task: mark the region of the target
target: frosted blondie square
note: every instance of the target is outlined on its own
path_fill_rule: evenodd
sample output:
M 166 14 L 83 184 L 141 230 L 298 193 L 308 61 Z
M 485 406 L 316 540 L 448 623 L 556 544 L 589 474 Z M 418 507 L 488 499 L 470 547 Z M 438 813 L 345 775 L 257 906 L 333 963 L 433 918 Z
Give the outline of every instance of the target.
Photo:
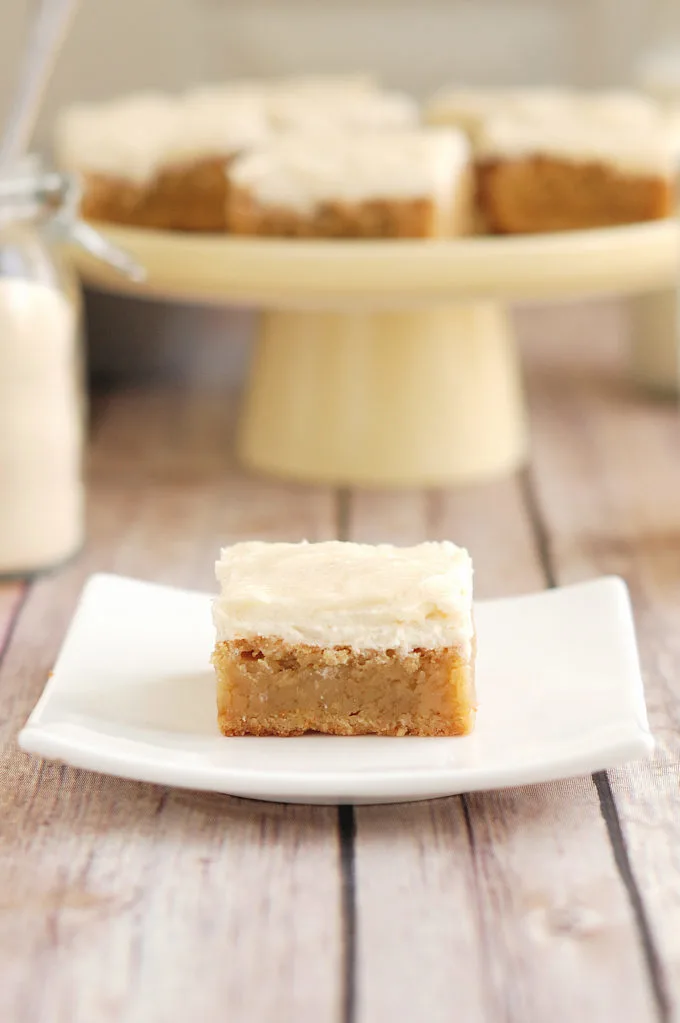
M 505 117 L 490 121 L 481 129 L 477 142 L 478 195 L 484 219 L 492 231 L 500 233 L 527 233 L 604 227 L 666 218 L 673 214 L 676 160 L 667 126 L 660 120 L 625 117 L 625 104 L 611 102 L 577 108 L 561 118 Z
M 419 128 L 370 133 L 329 130 L 316 132 L 284 133 L 237 157 L 228 167 L 227 227 L 233 234 L 266 236 L 374 238 L 419 238 L 466 234 L 471 230 L 473 218 L 474 180 L 467 138 L 455 129 Z
M 407 548 L 333 541 L 321 543 L 240 543 L 223 550 L 215 570 L 222 590 L 212 606 L 217 635 L 213 658 L 217 679 L 218 723 L 223 734 L 293 736 L 312 731 L 338 735 L 441 736 L 463 735 L 472 730 L 476 711 L 474 683 L 475 639 L 472 605 L 472 563 L 467 551 L 449 542 L 430 542 Z

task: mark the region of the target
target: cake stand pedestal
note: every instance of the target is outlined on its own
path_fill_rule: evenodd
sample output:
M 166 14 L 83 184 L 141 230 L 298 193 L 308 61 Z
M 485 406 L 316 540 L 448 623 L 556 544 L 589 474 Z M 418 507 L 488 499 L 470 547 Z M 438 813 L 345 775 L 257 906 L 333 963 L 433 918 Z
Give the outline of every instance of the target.
M 521 466 L 527 451 L 525 415 L 517 353 L 506 309 L 512 301 L 652 292 L 676 284 L 680 238 L 674 220 L 628 227 L 537 236 L 416 241 L 333 241 L 260 239 L 176 234 L 96 225 L 146 267 L 149 278 L 141 284 L 125 281 L 81 251 L 71 252 L 88 284 L 130 294 L 262 308 L 260 332 L 238 435 L 240 460 L 254 469 L 294 479 L 340 485 L 448 485 L 492 478 Z M 643 326 L 641 338 L 651 337 L 651 328 Z
M 459 483 L 494 476 L 521 465 L 527 445 L 517 353 L 504 308 L 489 301 L 434 306 L 423 310 L 381 311 L 282 311 L 265 313 L 239 432 L 238 449 L 242 462 L 256 469 L 297 479 L 342 484 L 394 485 Z
M 645 389 L 659 394 L 676 395 L 680 387 L 680 332 L 679 328 L 680 300 L 678 288 L 673 288 L 633 297 L 630 301 L 630 348 L 631 370 L 635 381 Z

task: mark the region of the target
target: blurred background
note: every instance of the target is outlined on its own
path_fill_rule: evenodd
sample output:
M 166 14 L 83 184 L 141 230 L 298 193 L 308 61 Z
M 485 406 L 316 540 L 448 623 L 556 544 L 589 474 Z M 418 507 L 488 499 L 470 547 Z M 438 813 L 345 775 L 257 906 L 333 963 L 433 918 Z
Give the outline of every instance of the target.
M 179 89 L 192 84 L 235 77 L 370 70 L 376 72 L 386 84 L 424 97 L 444 83 L 495 84 L 568 84 L 597 87 L 634 85 L 644 56 L 680 44 L 680 2 L 666 0 L 407 0 L 82 0 L 57 66 L 37 129 L 38 149 L 47 149 L 55 113 L 63 105 L 77 99 L 97 100 L 140 89 Z M 170 307 L 89 293 L 87 297 L 91 370 L 95 375 L 180 374 L 238 386 L 244 371 L 252 322 L 244 312 Z M 0 111 L 5 110 L 32 0 L 7 0 L 3 5 L 0 44 Z M 215 346 L 227 335 L 231 344 Z
M 152 87 L 172 89 L 207 80 L 293 73 L 374 70 L 389 84 L 424 96 L 452 78 L 474 84 L 570 83 L 587 86 L 621 85 L 630 82 L 641 53 L 680 32 L 680 5 L 673 0 L 423 0 L 144 0 L 85 0 L 80 5 L 52 83 L 38 133 L 44 140 L 57 107 L 72 100 L 105 98 L 129 90 Z M 4 2 L 0 46 L 0 91 L 5 100 L 31 0 Z

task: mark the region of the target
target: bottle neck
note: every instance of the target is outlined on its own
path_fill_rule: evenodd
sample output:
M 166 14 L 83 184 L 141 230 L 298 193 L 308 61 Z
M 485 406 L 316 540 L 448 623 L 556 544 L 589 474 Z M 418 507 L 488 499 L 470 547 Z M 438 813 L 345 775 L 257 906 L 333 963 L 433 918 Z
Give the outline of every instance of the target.
M 17 224 L 28 226 L 38 223 L 45 210 L 45 200 L 41 195 L 37 183 L 42 175 L 42 168 L 38 156 L 27 156 L 10 167 L 0 169 L 0 229 Z
M 12 221 L 23 220 L 33 220 L 37 226 L 44 225 L 46 237 L 52 240 L 78 245 L 97 259 L 115 268 L 118 272 L 135 280 L 142 280 L 145 275 L 144 269 L 127 253 L 120 249 L 96 229 L 79 218 L 80 186 L 77 177 L 53 172 L 37 172 L 30 168 L 18 174 L 16 167 L 11 174 L 4 172 L 0 174 L 0 218 L 7 217 Z

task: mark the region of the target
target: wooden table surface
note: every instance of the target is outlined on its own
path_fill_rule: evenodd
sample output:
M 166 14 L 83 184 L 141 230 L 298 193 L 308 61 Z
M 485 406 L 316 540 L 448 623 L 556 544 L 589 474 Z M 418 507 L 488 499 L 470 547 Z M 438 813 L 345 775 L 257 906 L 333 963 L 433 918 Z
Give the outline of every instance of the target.
M 88 549 L 68 568 L 28 585 L 6 584 L 0 590 L 0 735 L 0 1019 L 5 1023 L 217 1023 L 225 1020 L 252 1023 L 435 1023 L 605 1021 L 636 1023 L 680 1019 L 680 627 L 680 441 L 675 406 L 637 395 L 626 382 L 622 358 L 623 320 L 617 307 L 535 312 L 522 323 L 533 436 L 531 470 L 517 478 L 456 492 L 368 493 L 310 489 L 247 477 L 234 463 L 230 444 L 235 402 L 217 393 L 147 387 L 112 391 L 95 399 L 89 468 L 90 508 Z M 183 585 L 210 588 L 218 545 L 244 538 L 333 538 L 406 543 L 447 537 L 469 546 L 475 559 L 478 595 L 491 596 L 529 591 L 614 571 L 629 582 L 636 614 L 650 717 L 658 745 L 654 761 L 555 784 L 399 806 L 343 808 L 264 804 L 107 778 L 31 758 L 17 750 L 16 737 L 45 683 L 86 575 L 100 569 Z

